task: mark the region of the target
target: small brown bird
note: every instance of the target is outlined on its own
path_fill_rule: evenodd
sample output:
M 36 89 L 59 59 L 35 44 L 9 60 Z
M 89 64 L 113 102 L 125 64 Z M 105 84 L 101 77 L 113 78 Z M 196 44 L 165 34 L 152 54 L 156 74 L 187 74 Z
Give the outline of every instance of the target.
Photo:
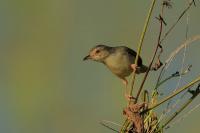
M 137 66 L 134 64 L 137 53 L 133 50 L 125 46 L 109 47 L 111 46 L 102 45 L 98 45 L 96 46 L 90 50 L 89 55 L 85 56 L 83 60 L 88 60 L 88 59 L 102 63 L 106 65 L 110 70 L 113 73 L 121 79 L 126 86 L 127 88 L 128 82 L 126 78 L 128 76 L 129 76 L 134 70 L 136 74 L 138 74 L 146 72 L 148 68 L 147 66 L 143 65 L 141 57 L 138 58 Z

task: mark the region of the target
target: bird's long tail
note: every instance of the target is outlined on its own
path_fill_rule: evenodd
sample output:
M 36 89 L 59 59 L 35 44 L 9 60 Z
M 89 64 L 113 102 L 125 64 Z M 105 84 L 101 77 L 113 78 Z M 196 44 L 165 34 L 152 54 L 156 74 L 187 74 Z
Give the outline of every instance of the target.
M 148 70 L 148 67 L 145 65 L 143 65 L 139 67 L 140 68 L 136 70 L 136 72 L 137 74 L 144 73 Z M 150 71 L 157 71 L 162 65 L 162 63 L 158 64 L 160 65 L 152 66 L 150 69 Z
M 145 73 L 148 69 L 148 67 L 144 65 L 142 65 L 139 69 L 139 73 Z
M 144 65 L 137 67 L 136 72 L 136 74 L 145 73 L 148 69 L 148 67 Z

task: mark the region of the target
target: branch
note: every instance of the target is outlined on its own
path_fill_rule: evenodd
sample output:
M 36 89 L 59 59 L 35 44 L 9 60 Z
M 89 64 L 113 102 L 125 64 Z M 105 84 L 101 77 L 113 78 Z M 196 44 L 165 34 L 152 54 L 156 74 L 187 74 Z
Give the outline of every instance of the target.
M 197 36 L 194 36 L 188 39 L 177 48 L 176 47 L 175 51 L 172 52 L 165 62 L 166 65 L 180 52 L 183 48 L 198 40 L 200 40 L 200 35 L 195 35 Z
M 159 84 L 160 81 L 163 73 L 165 69 L 169 63 L 170 62 L 171 62 L 174 57 L 184 48 L 187 46 L 188 46 L 194 42 L 198 40 L 200 40 L 200 35 L 195 35 L 197 36 L 194 36 L 188 39 L 173 51 L 167 59 L 164 64 L 162 68 L 158 77 L 158 79 L 156 84 Z
M 197 90 L 191 90 L 193 91 L 189 90 L 187 91 L 192 94 L 191 98 L 185 103 L 184 103 L 182 107 L 171 116 L 162 126 L 160 130 L 167 126 L 172 120 L 186 108 L 199 94 L 200 92 L 200 83 L 197 88 L 195 89 Z
M 100 122 L 101 125 L 115 132 L 120 133 L 120 132 L 113 128 L 107 125 L 102 122 Z
M 188 68 L 181 72 L 178 71 L 172 74 L 168 77 L 161 81 L 157 83 L 155 89 L 153 90 L 157 90 L 157 88 L 169 80 L 176 77 L 179 77 L 188 73 L 190 70 L 192 66 L 193 65 L 190 65 L 187 67 Z
M 175 27 L 181 19 L 190 8 L 194 3 L 195 6 L 195 2 L 196 1 L 192 0 L 189 4 L 187 8 L 181 13 L 177 20 L 166 33 L 165 33 L 163 38 L 162 38 L 160 43 L 162 43 L 166 38 L 169 34 Z
M 157 107 L 170 99 L 182 92 L 192 86 L 196 83 L 200 81 L 200 76 L 185 86 L 179 89 L 171 95 L 162 100 L 148 109 L 143 111 L 143 113 L 145 113 Z
M 137 103 L 137 101 L 143 88 L 145 82 L 152 67 L 152 65 L 156 56 L 158 50 L 160 47 L 162 52 L 162 46 L 160 45 L 160 41 L 163 29 L 163 24 L 164 22 L 163 17 L 164 9 L 165 5 L 163 3 L 161 10 L 161 14 L 159 16 L 160 28 L 158 38 L 156 47 L 154 51 L 154 53 L 152 57 L 151 61 L 145 74 L 144 78 L 138 91 L 136 96 L 135 103 Z
M 152 0 L 152 2 L 147 16 L 143 30 L 143 32 L 142 32 L 138 46 L 137 53 L 135 61 L 136 66 L 139 58 L 139 57 L 142 47 L 144 39 L 148 26 L 151 15 L 155 4 L 156 0 Z M 131 97 L 133 91 L 134 83 L 136 74 L 135 76 L 135 72 L 133 72 L 132 80 L 130 93 L 129 93 Z

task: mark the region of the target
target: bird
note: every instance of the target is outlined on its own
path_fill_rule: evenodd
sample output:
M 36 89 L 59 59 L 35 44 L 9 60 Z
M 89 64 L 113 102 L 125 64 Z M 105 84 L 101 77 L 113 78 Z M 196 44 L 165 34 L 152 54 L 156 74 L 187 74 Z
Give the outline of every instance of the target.
M 102 63 L 103 64 L 108 67 L 109 70 L 118 77 L 120 78 L 127 88 L 128 82 L 126 78 L 127 77 L 128 77 L 134 70 L 136 74 L 138 74 L 146 72 L 148 69 L 148 67 L 144 65 L 143 66 L 142 58 L 139 56 L 137 63 L 137 65 L 133 63 L 135 63 L 135 61 L 137 53 L 133 50 L 125 46 L 117 46 L 113 47 L 105 45 L 99 44 L 101 45 L 96 45 L 95 47 L 91 48 L 88 55 L 83 58 L 84 62 L 86 60 L 90 60 Z

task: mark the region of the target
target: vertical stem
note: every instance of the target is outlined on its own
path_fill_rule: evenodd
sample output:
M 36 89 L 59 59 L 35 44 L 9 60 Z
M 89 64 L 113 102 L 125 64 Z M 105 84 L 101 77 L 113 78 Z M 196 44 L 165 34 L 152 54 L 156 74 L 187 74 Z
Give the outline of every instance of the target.
M 152 2 L 147 16 L 143 30 L 143 32 L 142 32 L 138 46 L 137 53 L 135 61 L 136 66 L 137 64 L 141 50 L 144 39 L 147 29 L 151 15 L 155 4 L 156 0 L 152 0 Z M 129 95 L 132 95 L 134 85 L 135 77 L 135 72 L 133 72 L 131 87 Z M 124 128 L 128 127 L 126 126 L 129 125 L 128 119 L 126 119 L 120 131 L 120 133 L 124 133 Z M 129 103 L 130 105 L 130 102 Z
M 138 46 L 136 58 L 135 61 L 136 66 L 137 64 L 139 57 L 142 47 L 142 46 L 144 39 L 148 26 L 151 15 L 155 4 L 156 0 L 152 0 L 151 6 L 149 10 L 148 15 L 146 19 L 142 34 L 141 35 L 140 40 Z M 134 85 L 135 77 L 135 75 L 136 77 L 135 72 L 133 72 L 132 80 L 131 89 L 129 94 L 132 95 Z
M 156 56 L 158 50 L 160 46 L 160 41 L 162 33 L 163 27 L 163 20 L 162 20 L 164 9 L 164 5 L 162 5 L 161 12 L 160 17 L 159 15 L 160 19 L 159 17 L 160 21 L 159 19 L 160 23 L 160 28 L 158 37 L 156 49 L 155 48 L 154 53 L 149 66 L 148 69 L 145 74 L 144 78 L 140 87 L 136 96 L 135 104 L 136 102 L 137 104 L 137 101 L 143 88 L 145 82 L 149 73 L 154 60 Z

